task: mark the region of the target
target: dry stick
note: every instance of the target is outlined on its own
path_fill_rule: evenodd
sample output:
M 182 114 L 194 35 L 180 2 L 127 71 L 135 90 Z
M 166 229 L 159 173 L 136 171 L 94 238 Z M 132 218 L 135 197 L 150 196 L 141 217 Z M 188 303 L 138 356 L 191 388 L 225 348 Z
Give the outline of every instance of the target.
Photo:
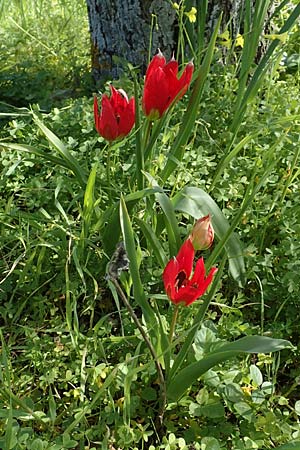
M 158 360 L 158 358 L 154 348 L 153 348 L 152 344 L 144 330 L 139 320 L 130 304 L 127 299 L 119 283 L 116 278 L 110 276 L 110 279 L 114 285 L 131 316 L 133 320 L 138 328 L 145 342 L 148 347 L 153 358 L 155 363 L 161 387 L 162 397 L 162 403 L 159 412 L 158 416 L 161 427 L 163 424 L 163 418 L 167 401 L 166 396 L 166 388 L 165 381 L 161 366 Z

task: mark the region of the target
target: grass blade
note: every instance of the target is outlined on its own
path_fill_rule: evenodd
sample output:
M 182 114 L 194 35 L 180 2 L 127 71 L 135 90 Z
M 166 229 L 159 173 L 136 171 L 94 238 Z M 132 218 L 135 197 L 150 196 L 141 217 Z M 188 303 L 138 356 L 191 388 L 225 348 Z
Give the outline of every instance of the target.
M 77 179 L 80 185 L 85 188 L 86 182 L 86 177 L 84 172 L 79 164 L 76 160 L 71 154 L 60 139 L 49 129 L 34 115 L 35 122 L 41 130 L 50 143 L 55 147 L 61 157 L 65 162 L 68 168 L 73 172 Z
M 166 181 L 173 171 L 176 169 L 177 165 L 175 161 L 181 161 L 184 153 L 184 148 L 188 140 L 196 119 L 199 104 L 204 86 L 210 67 L 214 53 L 215 45 L 219 28 L 221 21 L 221 16 L 220 16 L 213 33 L 208 47 L 202 64 L 198 72 L 198 75 L 196 79 L 187 110 L 183 118 L 181 127 L 180 128 L 177 137 L 169 155 L 165 166 L 160 177 L 165 181 Z

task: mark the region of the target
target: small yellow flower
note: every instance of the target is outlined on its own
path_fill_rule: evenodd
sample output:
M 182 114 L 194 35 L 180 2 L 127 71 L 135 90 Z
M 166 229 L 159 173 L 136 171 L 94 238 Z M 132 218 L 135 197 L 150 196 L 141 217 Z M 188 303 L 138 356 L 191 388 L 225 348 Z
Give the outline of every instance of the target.
M 196 18 L 197 10 L 195 7 L 192 7 L 190 11 L 185 13 L 185 14 L 188 18 L 191 23 L 195 23 L 196 22 Z
M 246 386 L 242 386 L 241 388 L 245 395 L 247 396 L 251 396 L 252 390 L 253 392 L 253 387 L 250 385 Z
M 172 5 L 175 10 L 179 10 L 179 4 L 175 2 L 174 1 L 173 5 Z
M 220 43 L 222 45 L 227 48 L 231 48 L 232 41 L 231 40 L 230 35 L 228 30 L 224 30 L 226 31 L 219 35 L 218 34 L 218 38 L 222 40 Z
M 242 35 L 240 34 L 238 34 L 235 41 L 235 46 L 240 46 L 242 49 L 244 45 L 244 39 Z
M 287 40 L 288 36 L 288 32 L 284 32 L 286 33 L 276 34 L 274 34 L 264 35 L 264 38 L 271 40 L 275 40 L 277 39 L 284 43 Z

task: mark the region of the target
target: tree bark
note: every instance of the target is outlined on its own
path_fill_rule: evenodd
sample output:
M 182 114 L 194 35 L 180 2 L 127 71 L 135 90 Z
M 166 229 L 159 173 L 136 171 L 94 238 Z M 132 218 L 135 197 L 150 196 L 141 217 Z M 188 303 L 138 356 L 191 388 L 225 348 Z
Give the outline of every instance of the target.
M 92 55 L 92 73 L 95 81 L 120 77 L 122 70 L 122 61 L 127 61 L 136 66 L 140 66 L 143 72 L 147 64 L 149 52 L 153 56 L 159 47 L 169 58 L 175 46 L 174 25 L 176 14 L 168 0 L 87 0 L 87 4 L 91 37 Z
M 91 37 L 92 57 L 92 75 L 96 82 L 117 78 L 122 74 L 124 66 L 129 61 L 134 67 L 139 66 L 143 74 L 150 56 L 151 58 L 159 47 L 168 59 L 177 48 L 177 31 L 176 12 L 169 0 L 86 0 L 87 4 Z M 209 38 L 222 11 L 222 25 L 223 29 L 228 26 L 233 38 L 240 32 L 243 32 L 242 25 L 244 8 L 246 0 L 209 0 L 206 18 L 206 36 Z M 203 7 L 203 0 L 185 0 L 185 11 L 189 11 L 194 5 L 198 10 L 198 20 Z M 198 46 L 197 24 L 191 24 L 187 22 L 187 28 L 194 43 Z M 256 0 L 250 0 L 253 8 Z

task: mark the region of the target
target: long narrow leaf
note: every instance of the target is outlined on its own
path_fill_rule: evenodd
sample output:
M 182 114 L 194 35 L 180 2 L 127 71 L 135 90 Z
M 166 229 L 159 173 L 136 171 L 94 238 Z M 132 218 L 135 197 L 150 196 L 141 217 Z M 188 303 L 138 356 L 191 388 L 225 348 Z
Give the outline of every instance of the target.
M 86 242 L 89 232 L 91 221 L 94 210 L 94 194 L 95 184 L 97 172 L 97 164 L 95 164 L 92 169 L 89 176 L 86 187 L 84 197 L 84 201 L 82 217 L 82 228 L 79 247 L 81 252 L 84 250 Z
M 192 384 L 202 375 L 211 368 L 218 364 L 242 353 L 265 353 L 274 352 L 288 348 L 292 348 L 292 345 L 289 341 L 281 339 L 274 339 L 262 336 L 247 336 L 235 341 L 224 345 L 202 359 L 190 365 L 182 370 L 169 382 L 167 394 L 169 401 L 177 401 Z
M 162 209 L 164 213 L 165 219 L 165 223 L 168 234 L 168 239 L 170 250 L 170 255 L 175 256 L 181 244 L 180 234 L 179 230 L 177 217 L 176 217 L 173 205 L 170 199 L 160 187 L 159 192 L 155 193 L 155 197 Z M 150 174 L 146 173 L 146 176 L 153 187 L 159 187 L 156 181 Z
M 139 92 L 137 79 L 136 75 L 133 70 L 132 72 L 134 83 L 135 109 L 135 138 L 136 160 L 136 173 L 138 189 L 141 190 L 143 189 L 143 181 L 144 159 L 144 155 L 142 146 L 141 127 L 140 112 L 139 103 L 138 98 L 139 100 Z
M 120 229 L 119 210 L 119 203 L 115 203 L 115 204 L 106 209 L 103 214 L 102 219 L 103 224 L 106 223 L 106 226 L 103 232 L 102 237 L 102 242 L 104 249 L 105 253 L 110 257 L 113 253 L 120 238 L 121 228 Z M 129 194 L 124 197 L 126 204 L 128 212 L 130 213 L 132 209 L 138 201 L 149 196 L 162 191 L 162 189 L 158 187 L 153 188 L 149 188 Z
M 120 221 L 123 238 L 126 251 L 129 261 L 129 267 L 132 280 L 133 284 L 133 291 L 134 297 L 136 301 L 141 308 L 143 312 L 146 322 L 151 329 L 154 325 L 156 321 L 154 313 L 149 304 L 144 291 L 140 276 L 138 260 L 135 245 L 134 235 L 131 223 L 126 206 L 126 204 L 123 197 L 121 197 L 120 202 Z
M 281 43 L 280 39 L 274 39 L 271 43 L 263 57 L 258 65 L 244 94 L 242 99 L 241 99 L 239 108 L 235 108 L 235 112 L 231 126 L 231 130 L 236 133 L 241 123 L 246 110 L 247 104 L 252 100 L 260 86 L 263 78 L 268 70 L 270 61 L 272 57 L 277 46 Z M 294 9 L 280 30 L 279 29 L 278 35 L 283 34 L 289 31 L 295 23 L 300 15 L 300 3 Z
M 150 226 L 144 221 L 140 219 L 136 219 L 136 221 L 141 230 L 149 244 L 150 244 L 150 248 L 157 260 L 159 264 L 162 269 L 164 268 L 168 261 L 162 246 L 159 240 L 154 232 Z
M 176 167 L 175 160 L 181 161 L 184 153 L 184 148 L 188 140 L 196 119 L 199 105 L 204 86 L 210 67 L 214 53 L 215 45 L 219 28 L 221 21 L 221 15 L 213 33 L 202 64 L 195 82 L 188 107 L 183 119 L 174 144 L 172 147 L 171 151 L 161 175 L 161 177 L 165 182 Z
M 55 148 L 64 160 L 68 167 L 75 175 L 78 181 L 83 188 L 86 184 L 86 177 L 84 172 L 79 164 L 76 160 L 71 154 L 60 139 L 49 129 L 34 115 L 35 122 L 44 134 L 48 140 Z
M 61 158 L 56 157 L 48 153 L 29 145 L 23 144 L 17 144 L 13 143 L 1 142 L 0 147 L 2 147 L 27 153 L 38 156 L 39 157 L 53 163 L 53 164 L 61 166 L 66 168 L 69 169 L 69 167 L 67 163 Z

